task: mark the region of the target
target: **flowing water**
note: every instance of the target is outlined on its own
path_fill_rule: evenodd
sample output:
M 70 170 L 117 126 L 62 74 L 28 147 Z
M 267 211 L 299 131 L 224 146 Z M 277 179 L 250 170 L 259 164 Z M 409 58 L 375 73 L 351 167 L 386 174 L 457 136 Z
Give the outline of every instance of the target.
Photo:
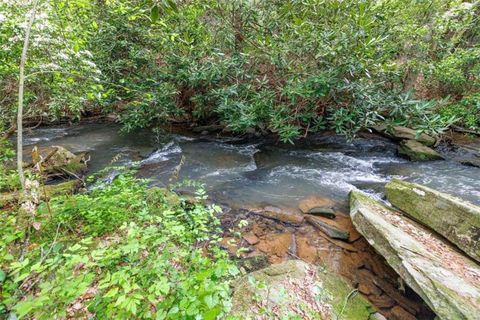
M 193 179 L 204 183 L 213 198 L 233 206 L 264 204 L 295 207 L 298 200 L 307 195 L 318 194 L 345 201 L 349 190 L 359 188 L 381 198 L 384 184 L 394 177 L 420 183 L 458 196 L 480 205 L 480 169 L 462 165 L 453 161 L 411 162 L 397 156 L 395 143 L 379 138 L 360 138 L 351 143 L 338 136 L 326 135 L 313 136 L 294 145 L 283 144 L 268 140 L 246 141 L 236 138 L 223 138 L 212 136 L 194 136 L 188 133 L 153 133 L 147 130 L 126 134 L 119 134 L 119 127 L 111 124 L 86 124 L 68 127 L 41 128 L 26 134 L 25 145 L 61 145 L 74 152 L 88 151 L 90 155 L 89 170 L 94 172 L 107 166 L 117 157 L 117 164 L 129 164 L 135 161 L 140 164 L 139 176 L 151 179 L 153 184 L 165 185 L 183 158 L 179 179 Z
M 229 222 L 247 218 L 242 208 L 270 205 L 296 208 L 300 199 L 313 194 L 334 198 L 346 212 L 348 191 L 357 188 L 365 191 L 383 201 L 383 186 L 394 177 L 420 183 L 458 196 L 480 205 L 480 169 L 462 165 L 452 160 L 425 162 L 410 162 L 397 155 L 397 145 L 388 140 L 374 136 L 358 139 L 350 144 L 341 137 L 327 134 L 310 136 L 294 145 L 279 143 L 271 138 L 245 139 L 240 138 L 193 135 L 187 132 L 155 133 L 147 129 L 127 134 L 119 134 L 119 126 L 110 124 L 86 124 L 70 127 L 41 128 L 26 134 L 25 142 L 27 149 L 34 145 L 45 146 L 60 145 L 74 152 L 89 152 L 91 159 L 89 163 L 89 172 L 95 172 L 112 164 L 119 165 L 137 164 L 139 176 L 150 180 L 153 185 L 167 185 L 173 176 L 175 180 L 190 179 L 204 183 L 211 199 L 233 209 L 223 216 L 228 227 L 234 224 Z M 398 276 L 362 238 L 353 243 L 355 250 L 345 250 L 322 237 L 314 227 L 304 223 L 296 229 L 253 215 L 246 232 L 251 232 L 258 226 L 265 235 L 261 241 L 273 246 L 286 235 L 291 235 L 298 250 L 313 254 L 315 263 L 326 264 L 330 270 L 345 277 L 355 286 L 373 288 L 368 298 L 388 319 L 394 304 L 404 307 L 416 306 L 418 319 L 433 319 L 434 315 L 416 294 L 408 288 L 406 293 L 398 293 Z M 448 157 L 453 158 L 463 155 L 457 153 Z M 269 255 L 269 261 L 276 255 Z M 391 296 L 395 301 L 392 305 Z

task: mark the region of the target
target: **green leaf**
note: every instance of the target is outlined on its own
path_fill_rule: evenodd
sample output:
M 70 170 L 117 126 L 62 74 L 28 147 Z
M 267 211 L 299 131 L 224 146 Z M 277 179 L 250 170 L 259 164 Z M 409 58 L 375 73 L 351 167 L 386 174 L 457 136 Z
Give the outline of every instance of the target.
M 151 18 L 152 22 L 156 22 L 159 18 L 159 7 L 156 5 L 154 5 L 151 10 Z

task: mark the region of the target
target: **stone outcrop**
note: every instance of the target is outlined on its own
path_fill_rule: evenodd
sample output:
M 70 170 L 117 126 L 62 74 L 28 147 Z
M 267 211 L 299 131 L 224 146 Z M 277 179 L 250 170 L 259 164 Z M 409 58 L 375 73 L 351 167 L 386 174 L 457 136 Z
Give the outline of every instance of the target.
M 385 126 L 378 126 L 373 129 L 391 138 L 399 140 L 414 140 L 424 145 L 429 146 L 434 146 L 436 142 L 436 139 L 424 133 L 418 133 L 414 130 L 406 127 L 400 126 L 395 126 L 388 128 Z
M 424 161 L 437 160 L 441 160 L 444 158 L 440 154 L 431 148 L 428 147 L 415 140 L 405 140 L 400 143 L 399 149 L 399 153 L 406 156 L 410 159 L 414 161 Z
M 333 239 L 323 232 L 306 221 L 297 227 L 282 222 L 276 219 L 271 219 L 255 214 L 251 214 L 251 210 L 237 209 L 236 213 L 222 216 L 222 224 L 227 231 L 234 222 L 240 219 L 247 219 L 250 223 L 241 230 L 242 238 L 228 230 L 224 235 L 221 244 L 223 248 L 236 258 L 248 260 L 248 265 L 241 264 L 242 268 L 249 272 L 258 270 L 260 265 L 254 263 L 253 267 L 249 263 L 264 259 L 268 263 L 278 264 L 293 258 L 324 267 L 339 276 L 347 280 L 349 284 L 370 301 L 374 307 L 389 319 L 396 305 L 419 319 L 433 319 L 432 313 L 426 305 L 422 302 L 420 297 L 409 290 L 408 295 L 399 290 L 399 277 L 383 259 L 356 230 L 350 218 L 346 213 L 336 210 L 337 215 L 335 219 L 320 218 L 330 222 L 335 222 L 342 230 L 350 232 L 348 242 L 344 240 Z
M 419 222 L 434 230 L 449 240 L 474 259 L 480 262 L 480 207 L 474 205 L 468 202 L 421 185 L 395 179 L 386 185 L 386 194 L 389 201 L 395 206 Z
M 291 260 L 286 262 L 268 267 L 251 273 L 240 279 L 236 282 L 232 301 L 233 305 L 230 315 L 239 317 L 243 319 L 281 319 L 293 317 L 304 319 L 333 319 L 337 318 L 346 319 L 369 319 L 372 311 L 370 305 L 361 295 L 357 294 L 339 277 L 327 271 L 319 269 L 300 260 Z
M 416 291 L 437 315 L 440 319 L 478 319 L 480 307 L 480 267 L 474 261 L 463 255 L 454 247 L 443 240 L 429 230 L 398 212 L 383 205 L 361 192 L 353 190 L 350 195 L 351 216 L 354 224 L 358 230 L 367 240 L 386 260 L 392 267 L 411 288 Z M 404 310 L 396 309 L 397 313 L 402 314 Z

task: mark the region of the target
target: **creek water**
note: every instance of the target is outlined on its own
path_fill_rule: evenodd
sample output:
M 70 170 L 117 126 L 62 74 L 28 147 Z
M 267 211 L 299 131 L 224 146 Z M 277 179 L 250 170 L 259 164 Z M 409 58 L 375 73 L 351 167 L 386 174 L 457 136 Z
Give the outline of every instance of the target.
M 173 133 L 152 133 L 149 129 L 126 134 L 119 133 L 119 126 L 110 124 L 84 124 L 75 126 L 40 128 L 26 134 L 25 145 L 35 144 L 40 146 L 61 145 L 74 152 L 88 151 L 90 155 L 89 170 L 95 172 L 111 164 L 113 159 L 117 158 L 115 164 L 130 164 L 135 161 L 140 164 L 139 175 L 152 181 L 156 185 L 166 185 L 183 157 L 178 179 L 192 179 L 204 183 L 211 197 L 232 206 L 268 204 L 295 207 L 300 198 L 313 194 L 323 195 L 345 203 L 349 191 L 355 187 L 381 198 L 384 184 L 394 177 L 420 183 L 458 196 L 476 204 L 480 204 L 480 169 L 462 165 L 454 161 L 410 162 L 396 155 L 397 145 L 388 140 L 376 137 L 359 138 L 350 143 L 340 136 L 330 135 L 314 135 L 293 145 L 280 143 L 270 139 L 245 140 L 240 138 L 194 135 L 180 131 Z
M 26 151 L 34 145 L 43 146 L 60 145 L 74 152 L 88 152 L 91 159 L 88 164 L 90 174 L 112 165 L 138 165 L 138 176 L 150 179 L 151 184 L 162 186 L 167 185 L 173 176 L 176 180 L 191 179 L 205 184 L 211 199 L 232 209 L 226 216 L 227 225 L 233 225 L 230 220 L 244 219 L 245 215 L 241 209 L 268 205 L 296 208 L 299 200 L 308 195 L 318 195 L 334 199 L 346 213 L 348 191 L 358 188 L 383 201 L 383 189 L 385 184 L 394 177 L 427 185 L 445 192 L 450 193 L 480 205 L 480 169 L 466 166 L 452 160 L 425 162 L 411 162 L 397 156 L 397 144 L 378 136 L 368 135 L 350 142 L 339 136 L 329 134 L 313 135 L 293 145 L 280 143 L 272 138 L 262 138 L 248 139 L 210 135 L 196 135 L 180 130 L 169 132 L 155 132 L 144 130 L 126 134 L 120 133 L 117 125 L 100 123 L 61 127 L 39 128 L 25 135 Z M 433 319 L 434 315 L 416 294 L 410 289 L 402 293 L 398 290 L 398 276 L 372 248 L 362 239 L 355 241 L 352 248 L 346 250 L 321 236 L 313 226 L 305 224 L 297 228 L 277 224 L 271 220 L 253 216 L 246 232 L 254 232 L 257 227 L 263 235 L 260 244 L 267 255 L 270 249 L 277 251 L 285 237 L 293 240 L 300 256 L 305 253 L 316 263 L 325 264 L 331 270 L 349 280 L 353 286 L 368 288 L 362 292 L 379 311 L 389 318 L 395 310 L 394 305 L 400 306 L 416 314 L 417 319 Z M 269 262 L 272 258 L 280 259 L 274 254 L 269 256 Z M 459 157 L 451 154 L 446 156 L 451 159 Z

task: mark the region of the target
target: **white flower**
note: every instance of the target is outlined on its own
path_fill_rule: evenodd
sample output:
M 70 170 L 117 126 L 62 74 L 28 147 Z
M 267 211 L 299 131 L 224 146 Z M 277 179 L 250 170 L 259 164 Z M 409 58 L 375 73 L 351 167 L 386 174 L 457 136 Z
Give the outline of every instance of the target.
M 63 52 L 59 52 L 61 53 L 58 53 L 58 58 L 65 60 L 69 60 L 70 58 L 68 55 Z
M 474 5 L 474 4 L 469 2 L 465 2 L 461 4 L 461 7 L 463 7 L 463 9 L 468 10 L 472 9 Z
M 95 63 L 91 61 L 87 60 L 82 61 L 87 65 L 93 68 L 96 68 L 97 67 Z

